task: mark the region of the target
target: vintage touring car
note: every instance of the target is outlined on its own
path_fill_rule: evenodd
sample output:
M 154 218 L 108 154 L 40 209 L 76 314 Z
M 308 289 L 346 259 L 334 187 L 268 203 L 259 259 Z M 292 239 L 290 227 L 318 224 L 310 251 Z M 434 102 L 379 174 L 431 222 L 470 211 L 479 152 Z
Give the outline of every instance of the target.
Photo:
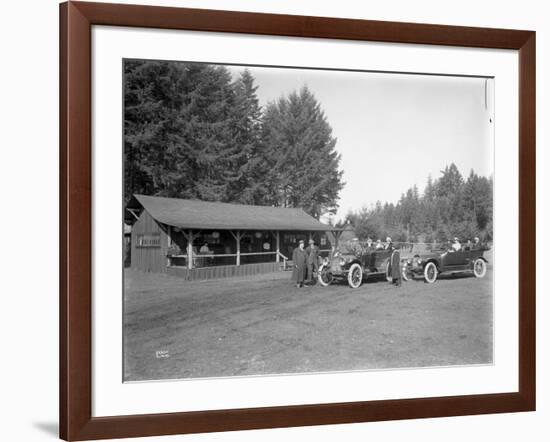
M 379 276 L 385 276 L 388 281 L 391 281 L 391 256 L 394 251 L 398 253 L 396 250 L 388 249 L 382 249 L 378 250 L 367 248 L 368 249 L 357 248 L 353 250 L 345 248 L 335 252 L 330 258 L 325 258 L 318 271 L 318 282 L 323 286 L 327 286 L 334 282 L 342 281 L 346 281 L 350 287 L 357 288 L 368 278 Z
M 405 261 L 402 270 L 402 277 L 406 280 L 421 276 L 426 283 L 434 283 L 441 274 L 472 273 L 478 278 L 482 278 L 486 275 L 488 261 L 484 256 L 484 252 L 489 249 L 483 247 L 470 249 L 466 248 L 457 251 L 449 250 L 445 247 L 426 254 L 417 255 Z

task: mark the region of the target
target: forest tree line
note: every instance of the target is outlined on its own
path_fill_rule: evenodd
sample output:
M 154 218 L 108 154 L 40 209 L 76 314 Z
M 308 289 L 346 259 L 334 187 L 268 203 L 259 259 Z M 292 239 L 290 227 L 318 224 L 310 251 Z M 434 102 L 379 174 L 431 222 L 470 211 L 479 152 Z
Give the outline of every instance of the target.
M 124 168 L 125 204 L 134 193 L 160 196 L 285 207 L 300 207 L 316 218 L 337 210 L 340 191 L 344 185 L 340 168 L 340 156 L 335 149 L 337 140 L 319 102 L 306 86 L 261 106 L 257 94 L 258 87 L 252 74 L 245 68 L 235 79 L 226 67 L 211 64 L 137 60 L 126 60 L 124 64 Z M 348 213 L 345 220 L 351 222 L 359 239 L 392 237 L 393 241 L 413 241 L 420 242 L 443 241 L 456 236 L 463 239 L 479 236 L 486 240 L 492 239 L 492 178 L 481 177 L 472 171 L 467 178 L 462 177 L 455 163 L 445 168 L 438 179 L 429 178 L 422 193 L 415 185 L 407 190 L 396 204 L 379 202 L 371 207 Z
M 457 236 L 462 242 L 477 236 L 483 241 L 491 241 L 493 236 L 493 179 L 477 175 L 473 169 L 465 180 L 453 162 L 441 172 L 441 176 L 434 180 L 430 176 L 422 193 L 415 185 L 407 190 L 396 204 L 378 202 L 372 207 L 349 212 L 343 223 L 349 223 L 354 227 L 356 236 L 361 240 L 365 240 L 369 237 L 374 240 L 390 236 L 394 242 L 444 242 Z
M 136 60 L 126 60 L 124 66 L 124 125 L 125 203 L 134 193 L 201 200 L 286 207 L 300 207 L 316 218 L 336 209 L 340 191 L 343 187 L 342 172 L 339 168 L 340 156 L 335 149 L 336 139 L 319 103 L 307 86 L 283 96 L 263 107 L 258 102 L 256 81 L 246 68 L 235 80 L 226 67 L 208 64 Z

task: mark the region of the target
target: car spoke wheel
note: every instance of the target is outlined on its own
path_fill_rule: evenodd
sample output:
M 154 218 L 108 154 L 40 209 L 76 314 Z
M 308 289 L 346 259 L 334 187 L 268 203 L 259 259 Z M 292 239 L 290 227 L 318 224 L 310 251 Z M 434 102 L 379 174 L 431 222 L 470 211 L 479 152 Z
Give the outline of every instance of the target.
M 321 286 L 325 287 L 329 285 L 333 282 L 333 277 L 332 273 L 328 267 L 329 266 L 322 264 L 324 265 L 321 265 L 318 271 L 318 281 Z
M 474 271 L 474 275 L 478 278 L 482 278 L 485 276 L 487 268 L 486 263 L 483 259 L 479 258 L 474 263 L 473 269 Z
M 349 286 L 353 288 L 357 288 L 361 285 L 363 277 L 363 272 L 361 267 L 358 263 L 354 263 L 350 268 L 348 274 L 348 282 Z
M 427 263 L 424 269 L 424 278 L 426 283 L 433 283 L 437 280 L 438 271 L 436 265 L 432 262 L 428 262 L 430 263 Z

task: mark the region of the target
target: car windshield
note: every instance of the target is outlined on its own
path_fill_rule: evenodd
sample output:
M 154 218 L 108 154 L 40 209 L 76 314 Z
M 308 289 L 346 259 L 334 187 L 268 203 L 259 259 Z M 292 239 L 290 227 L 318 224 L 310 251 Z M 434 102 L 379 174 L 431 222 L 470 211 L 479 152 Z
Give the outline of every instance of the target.
M 355 240 L 345 241 L 340 243 L 337 250 L 338 254 L 346 255 L 347 254 L 352 255 L 359 256 L 366 252 L 367 248 L 366 242 Z
M 402 257 L 405 257 L 417 255 L 429 255 L 434 253 L 439 254 L 453 249 L 447 242 L 433 242 L 429 243 L 421 242 L 394 242 L 392 246 L 400 251 Z M 369 249 L 368 245 L 366 241 L 358 240 L 347 240 L 339 243 L 334 255 L 334 256 L 345 255 L 351 255 L 359 257 L 367 253 L 370 253 L 378 250 L 374 241 Z M 463 248 L 462 250 L 468 250 L 466 244 L 462 244 Z M 487 250 L 488 248 L 485 244 L 482 250 Z

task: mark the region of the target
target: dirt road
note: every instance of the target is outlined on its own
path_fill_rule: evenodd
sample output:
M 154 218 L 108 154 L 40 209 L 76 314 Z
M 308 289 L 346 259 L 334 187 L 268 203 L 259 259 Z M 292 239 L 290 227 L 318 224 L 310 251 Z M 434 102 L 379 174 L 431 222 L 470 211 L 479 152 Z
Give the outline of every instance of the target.
M 298 289 L 293 286 L 288 273 L 261 275 L 246 279 L 230 279 L 190 282 L 166 275 L 142 274 L 129 271 L 125 274 L 125 380 L 136 380 L 234 376 L 307 372 L 492 363 L 492 271 L 488 270 L 486 278 L 458 277 L 439 280 L 431 285 L 419 281 L 405 282 L 399 289 L 383 281 L 366 283 L 354 290 L 345 285 L 333 285 L 327 288 L 317 286 Z

